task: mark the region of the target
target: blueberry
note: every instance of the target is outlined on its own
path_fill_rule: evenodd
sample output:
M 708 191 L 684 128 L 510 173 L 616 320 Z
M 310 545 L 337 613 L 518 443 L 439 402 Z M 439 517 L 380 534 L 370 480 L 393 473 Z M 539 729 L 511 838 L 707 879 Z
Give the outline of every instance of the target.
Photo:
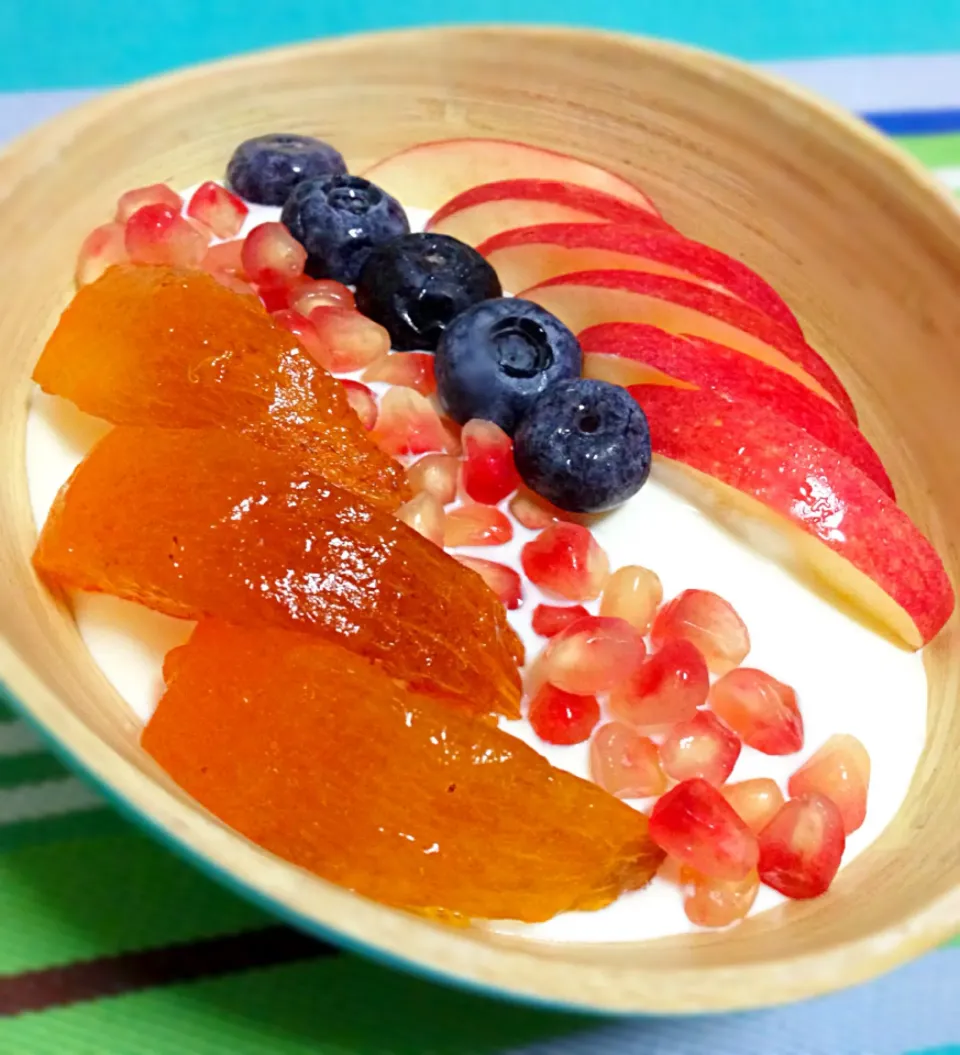
M 500 296 L 502 291 L 496 272 L 475 249 L 445 234 L 415 233 L 402 236 L 376 249 L 369 255 L 357 282 L 356 299 L 359 310 L 386 328 L 396 350 L 434 350 L 447 324 L 464 310 L 479 301 Z
M 347 172 L 343 156 L 331 146 L 315 138 L 292 134 L 272 134 L 249 139 L 239 145 L 234 152 L 227 167 L 226 179 L 230 188 L 247 201 L 260 204 L 278 206 L 283 205 L 296 185 L 307 179 L 339 175 Z
M 308 252 L 306 271 L 313 278 L 331 278 L 347 284 L 355 283 L 363 266 L 373 249 L 409 231 L 408 219 L 400 203 L 371 182 L 357 176 L 337 175 L 299 182 L 283 206 L 281 220 Z
M 648 478 L 651 462 L 651 444 L 647 420 L 640 406 L 624 388 L 599 380 L 577 379 L 556 383 L 539 396 L 513 436 L 516 466 L 524 482 L 534 491 L 563 510 L 581 513 L 599 513 L 621 504 L 638 491 Z
M 499 298 L 479 302 L 458 315 L 443 332 L 436 351 L 435 370 L 439 397 L 446 411 L 457 421 L 463 423 L 472 418 L 482 418 L 496 423 L 511 435 L 535 399 L 550 385 L 562 380 L 579 376 L 582 362 L 581 349 L 574 335 L 560 320 L 538 305 L 518 298 Z

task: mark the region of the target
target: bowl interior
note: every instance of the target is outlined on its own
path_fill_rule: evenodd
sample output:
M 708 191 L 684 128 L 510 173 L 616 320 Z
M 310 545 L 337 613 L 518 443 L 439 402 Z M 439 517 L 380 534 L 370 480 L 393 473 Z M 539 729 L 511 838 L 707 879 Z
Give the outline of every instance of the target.
M 35 535 L 27 501 L 23 442 L 32 365 L 72 291 L 72 264 L 82 235 L 108 215 L 122 190 L 161 179 L 181 187 L 219 173 L 236 142 L 258 132 L 286 130 L 316 134 L 340 146 L 354 169 L 417 141 L 463 135 L 493 135 L 563 149 L 637 180 L 686 233 L 747 261 L 778 287 L 851 391 L 865 432 L 888 465 L 902 503 L 932 538 L 958 581 L 960 510 L 955 467 L 959 463 L 960 339 L 960 225 L 946 197 L 868 129 L 729 62 L 661 44 L 567 31 L 475 29 L 409 32 L 339 40 L 243 58 L 148 82 L 95 101 L 35 132 L 0 158 L 0 396 L 0 575 L 10 602 L 0 612 L 0 676 L 27 711 L 103 784 L 212 867 L 303 924 L 445 976 L 552 1003 L 626 1011 L 717 1010 L 785 1001 L 860 980 L 938 942 L 960 926 L 960 836 L 954 816 L 954 760 L 960 750 L 960 628 L 956 615 L 926 656 L 930 684 L 928 742 L 908 799 L 880 840 L 843 871 L 827 897 L 758 916 L 730 933 L 625 945 L 547 945 L 469 930 L 450 930 L 359 899 L 268 856 L 196 808 L 139 749 L 134 718 L 89 659 L 67 611 L 39 585 L 28 562 Z

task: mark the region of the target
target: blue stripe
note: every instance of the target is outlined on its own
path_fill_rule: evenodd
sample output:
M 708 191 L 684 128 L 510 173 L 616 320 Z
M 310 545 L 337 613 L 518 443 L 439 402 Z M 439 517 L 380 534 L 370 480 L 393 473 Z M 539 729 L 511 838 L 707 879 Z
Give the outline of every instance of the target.
M 895 112 L 880 112 L 863 114 L 864 119 L 885 133 L 892 136 L 919 135 L 933 135 L 960 132 L 960 109 L 939 109 L 935 110 L 918 110 Z
M 960 1004 L 957 999 L 960 970 L 960 949 L 945 949 L 923 957 L 865 985 L 786 1007 L 696 1018 L 667 1017 L 626 1020 L 578 1030 L 568 1036 L 516 1046 L 503 1055 L 907 1055 L 953 1055 L 960 1040 Z

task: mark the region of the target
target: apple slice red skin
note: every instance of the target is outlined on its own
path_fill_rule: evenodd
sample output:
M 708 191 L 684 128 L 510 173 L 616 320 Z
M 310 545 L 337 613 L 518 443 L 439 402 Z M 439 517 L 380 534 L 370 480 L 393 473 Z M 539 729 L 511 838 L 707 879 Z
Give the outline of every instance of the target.
M 603 250 L 637 257 L 636 271 L 645 271 L 642 260 L 647 259 L 671 266 L 719 287 L 768 315 L 802 339 L 801 327 L 791 310 L 774 288 L 749 267 L 718 250 L 692 240 L 673 230 L 655 230 L 648 225 L 569 223 L 537 225 L 505 231 L 484 241 L 476 249 L 496 268 L 496 254 L 521 246 L 544 244 L 570 249 Z M 541 276 L 531 276 L 522 286 L 529 286 L 541 281 Z M 570 272 L 584 270 L 572 265 Z M 623 269 L 633 269 L 626 264 Z
M 589 370 L 590 356 L 597 354 L 614 356 L 653 368 L 664 374 L 733 400 L 744 400 L 761 404 L 805 431 L 850 461 L 891 498 L 895 498 L 894 488 L 878 455 L 857 427 L 834 406 L 789 375 L 746 354 L 705 339 L 676 337 L 656 327 L 639 323 L 609 323 L 590 327 L 578 335 L 585 358 L 585 370 Z
M 904 511 L 847 460 L 772 411 L 755 403 L 729 401 L 711 392 L 645 384 L 631 389 L 647 415 L 655 456 L 709 477 L 759 502 L 768 512 L 783 518 L 778 523 L 798 529 L 832 551 L 868 579 L 899 607 L 896 623 L 872 610 L 867 611 L 912 648 L 919 648 L 937 635 L 954 609 L 954 592 L 938 554 Z M 828 563 L 825 559 L 818 572 L 825 575 Z M 856 582 L 844 565 L 844 573 L 856 587 Z
M 492 181 L 476 185 L 450 199 L 433 214 L 425 226 L 428 231 L 450 216 L 466 209 L 493 202 L 512 200 L 548 201 L 567 208 L 579 210 L 594 217 L 594 222 L 643 225 L 656 229 L 673 230 L 652 205 L 644 206 L 627 201 L 615 195 L 584 185 L 558 180 L 529 178 Z
M 771 347 L 793 362 L 822 387 L 852 421 L 858 422 L 851 398 L 827 361 L 801 338 L 760 311 L 726 294 L 697 284 L 666 276 L 626 270 L 594 270 L 553 277 L 517 295 L 541 304 L 540 294 L 550 290 L 560 292 L 557 288 L 576 286 L 632 293 L 673 303 L 716 319 Z M 562 320 L 575 329 L 587 328 L 558 311 Z M 608 318 L 602 321 L 643 321 L 636 319 Z

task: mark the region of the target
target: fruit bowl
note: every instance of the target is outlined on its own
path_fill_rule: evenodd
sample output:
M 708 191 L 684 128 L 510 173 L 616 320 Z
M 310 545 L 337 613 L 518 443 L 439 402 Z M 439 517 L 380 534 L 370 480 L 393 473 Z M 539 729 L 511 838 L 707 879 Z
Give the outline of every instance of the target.
M 342 39 L 261 54 L 178 73 L 107 95 L 40 128 L 0 155 L 0 348 L 0 427 L 7 455 L 0 470 L 0 569 L 10 600 L 0 617 L 0 679 L 14 701 L 115 801 L 221 879 L 308 931 L 437 978 L 543 1004 L 618 1013 L 713 1012 L 787 1002 L 861 981 L 943 941 L 960 929 L 960 840 L 955 821 L 955 755 L 960 749 L 960 619 L 955 615 L 925 655 L 930 694 L 926 748 L 903 807 L 878 841 L 841 872 L 827 896 L 761 913 L 730 934 L 700 934 L 646 942 L 553 944 L 475 927 L 453 928 L 367 901 L 274 858 L 217 821 L 173 784 L 139 746 L 139 725 L 88 655 L 69 613 L 37 580 L 29 563 L 36 535 L 28 499 L 23 446 L 33 364 L 71 293 L 76 246 L 125 189 L 159 179 L 184 187 L 218 173 L 238 140 L 279 128 L 313 134 L 338 144 L 355 170 L 421 141 L 462 136 L 490 136 L 557 148 L 636 181 L 689 233 L 753 266 L 776 286 L 841 378 L 861 412 L 861 424 L 891 473 L 901 503 L 939 549 L 955 582 L 960 571 L 960 503 L 953 497 L 960 442 L 954 419 L 960 392 L 956 276 L 960 271 L 960 221 L 950 201 L 921 171 L 865 126 L 785 85 L 715 56 L 653 42 L 575 31 L 491 28 L 428 30 Z M 876 720 L 896 723 L 894 707 Z

